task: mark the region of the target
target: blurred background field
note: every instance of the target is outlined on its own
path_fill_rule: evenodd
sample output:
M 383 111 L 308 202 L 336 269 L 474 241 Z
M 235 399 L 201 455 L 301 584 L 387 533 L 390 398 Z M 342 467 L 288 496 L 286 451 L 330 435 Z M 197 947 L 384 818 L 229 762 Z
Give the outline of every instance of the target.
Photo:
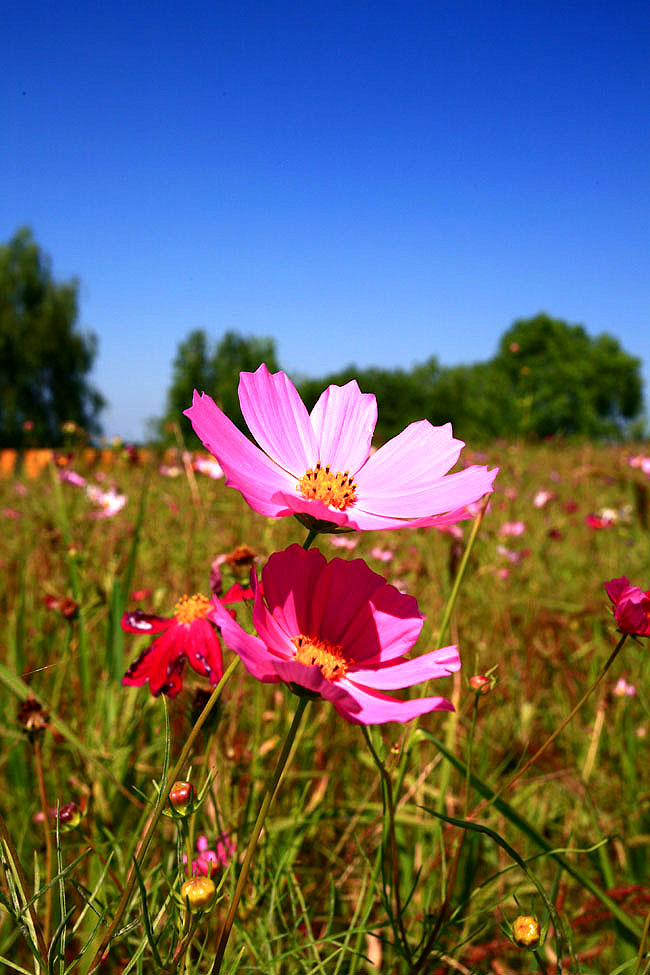
M 3 649 L 0 674 L 2 810 L 32 889 L 43 882 L 46 854 L 33 747 L 18 718 L 20 703 L 32 694 L 50 716 L 42 741 L 45 791 L 50 808 L 73 801 L 86 811 L 77 827 L 61 834 L 58 853 L 67 891 L 67 964 L 72 964 L 104 910 L 112 917 L 134 847 L 144 827 L 164 753 L 165 705 L 145 688 L 122 688 L 121 676 L 148 641 L 121 632 L 120 620 L 125 608 L 170 615 L 180 595 L 210 591 L 210 568 L 215 558 L 245 544 L 254 551 L 259 570 L 270 554 L 305 535 L 294 519 L 266 520 L 255 515 L 237 493 L 195 469 L 191 454 L 145 452 L 132 448 L 101 454 L 59 454 L 37 474 L 19 463 L 0 480 Z M 500 473 L 468 566 L 446 641 L 458 643 L 464 668 L 435 687 L 457 704 L 456 715 L 432 714 L 423 719 L 412 747 L 397 815 L 397 839 L 407 930 L 414 946 L 450 891 L 448 911 L 425 972 L 534 972 L 540 963 L 507 938 L 507 925 L 519 914 L 549 915 L 539 890 L 490 833 L 467 833 L 451 884 L 451 867 L 461 830 L 431 815 L 431 809 L 460 820 L 506 782 L 558 725 L 602 667 L 618 638 L 603 583 L 624 574 L 643 588 L 648 584 L 649 479 L 640 465 L 644 449 L 553 441 L 537 444 L 496 442 L 483 452 L 464 450 L 463 462 L 499 465 Z M 648 884 L 650 689 L 645 645 L 630 639 L 598 690 L 562 734 L 513 788 L 476 818 L 525 858 L 558 913 L 541 953 L 548 971 L 633 972 L 650 896 Z M 314 703 L 267 829 L 233 940 L 242 972 L 409 972 L 408 963 L 395 952 L 380 887 L 369 886 L 368 869 L 381 842 L 381 782 L 359 728 L 345 724 L 331 707 Z M 293 714 L 292 695 L 283 687 L 257 684 L 240 666 L 224 690 L 214 723 L 199 736 L 192 761 L 194 781 L 216 768 L 209 799 L 196 815 L 193 831 L 213 843 L 223 830 L 243 851 L 266 776 Z M 412 531 L 320 536 L 317 543 L 327 557 L 362 558 L 391 582 L 415 595 L 427 621 L 416 651 L 430 650 L 473 523 L 467 522 L 456 532 Z M 155 835 L 145 875 L 149 909 L 163 941 L 174 937 L 161 910 L 179 871 L 172 823 L 164 819 Z M 153 970 L 137 897 L 106 971 Z M 187 668 L 182 693 L 168 704 L 173 758 L 178 756 L 208 686 Z M 12 918 L 0 910 L 0 955 L 30 970 L 29 953 Z M 399 765 L 404 728 L 393 723 L 373 732 L 372 739 L 391 772 Z M 122 508 L 103 518 L 69 472 L 125 499 Z M 467 679 L 490 670 L 497 681 L 492 693 L 478 699 L 469 782 L 466 772 L 475 698 Z M 233 556 L 221 564 L 224 587 L 246 575 Z M 219 917 L 219 906 L 202 921 L 211 953 Z M 548 851 L 556 851 L 579 871 L 575 877 Z M 57 887 L 52 926 L 59 924 L 61 908 Z M 564 945 L 564 967 L 558 968 L 557 944 Z M 457 761 L 448 763 L 430 735 Z M 242 623 L 250 610 L 236 608 Z

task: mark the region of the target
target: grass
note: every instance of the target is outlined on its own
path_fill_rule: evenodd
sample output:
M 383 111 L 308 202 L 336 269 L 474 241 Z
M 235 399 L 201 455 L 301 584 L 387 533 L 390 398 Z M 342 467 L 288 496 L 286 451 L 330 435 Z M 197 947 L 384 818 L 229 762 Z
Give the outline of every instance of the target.
M 425 716 L 415 731 L 393 724 L 368 729 L 368 740 L 321 701 L 310 703 L 246 884 L 222 972 L 331 975 L 566 972 L 638 974 L 649 970 L 647 933 L 650 802 L 647 775 L 650 726 L 647 644 L 629 639 L 606 677 L 573 720 L 509 790 L 499 792 L 560 724 L 584 691 L 594 682 L 618 638 L 602 583 L 621 574 L 648 587 L 648 486 L 622 448 L 552 443 L 543 445 L 495 444 L 479 462 L 500 465 L 497 488 L 472 549 L 445 641 L 459 643 L 462 673 L 438 682 L 435 690 L 453 699 L 458 712 Z M 237 493 L 203 476 L 164 478 L 152 458 L 141 464 L 116 452 L 106 474 L 129 498 L 115 518 L 91 521 L 84 492 L 43 472 L 38 478 L 0 481 L 3 653 L 0 658 L 2 863 L 0 874 L 0 963 L 9 971 L 87 972 L 120 903 L 138 846 L 153 816 L 167 751 L 174 766 L 210 689 L 188 668 L 177 699 L 154 699 L 145 688 L 123 688 L 120 676 L 148 640 L 122 633 L 120 618 L 127 607 L 168 615 L 182 593 L 208 592 L 211 562 L 242 543 L 255 549 L 260 566 L 272 552 L 306 536 L 293 518 L 272 522 L 253 513 Z M 188 834 L 214 842 L 223 831 L 237 843 L 236 860 L 218 875 L 219 899 L 213 910 L 190 919 L 178 894 L 184 876 L 179 823 L 161 815 L 101 972 L 209 972 L 237 873 L 262 797 L 293 716 L 297 699 L 281 685 L 260 685 L 238 666 L 194 742 L 182 774 L 200 786 L 214 769 L 203 803 L 192 817 Z M 315 542 L 327 556 L 359 557 L 414 595 L 428 618 L 417 651 L 432 649 L 472 525 L 465 524 L 462 538 L 423 530 L 362 534 L 353 553 L 335 548 L 329 536 Z M 513 946 L 509 927 L 517 915 L 536 915 L 545 934 L 536 953 Z M 29 736 L 16 718 L 20 704 L 31 694 L 49 714 L 47 730 Z M 73 829 L 42 821 L 41 786 L 50 810 L 74 800 L 85 812 Z M 489 671 L 497 681 L 490 694 L 478 698 L 468 689 L 468 676 Z M 44 603 L 44 597 L 73 598 L 80 609 L 72 620 Z M 605 507 L 620 513 L 616 523 L 598 531 L 584 520 Z M 502 524 L 522 520 L 526 528 L 519 538 L 499 535 Z M 634 697 L 613 695 L 619 676 L 636 686 Z M 553 494 L 543 508 L 532 503 L 540 488 Z M 74 458 L 72 466 L 92 479 L 98 474 Z M 385 563 L 371 553 L 376 546 L 392 555 Z

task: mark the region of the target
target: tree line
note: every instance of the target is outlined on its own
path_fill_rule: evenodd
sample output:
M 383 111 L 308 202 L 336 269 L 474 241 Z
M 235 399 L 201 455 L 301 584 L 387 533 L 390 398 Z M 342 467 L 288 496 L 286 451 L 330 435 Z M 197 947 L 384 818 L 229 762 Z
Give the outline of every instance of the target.
M 620 439 L 644 434 L 641 360 L 627 353 L 613 335 L 590 336 L 583 327 L 542 313 L 515 321 L 502 335 L 495 355 L 487 361 L 450 367 L 441 365 L 435 355 L 409 369 L 348 366 L 337 372 L 317 377 L 292 377 L 310 410 L 325 387 L 356 379 L 362 390 L 377 395 L 379 415 L 375 438 L 380 443 L 399 433 L 408 422 L 426 417 L 435 425 L 453 421 L 455 435 L 479 444 L 499 438 L 544 438 L 557 435 Z M 65 424 L 74 423 L 94 439 L 101 434 L 100 414 L 106 400 L 88 379 L 97 351 L 96 336 L 78 329 L 78 281 L 55 282 L 49 260 L 26 227 L 21 229 L 0 250 L 0 446 L 21 447 L 31 443 L 58 447 L 63 441 Z M 209 393 L 241 429 L 246 430 L 237 395 L 239 372 L 254 370 L 264 361 L 272 372 L 281 368 L 274 339 L 228 331 L 218 338 L 195 328 L 178 344 L 163 415 L 149 422 L 150 439 L 159 443 L 173 442 L 179 427 L 192 443 L 191 428 L 181 413 L 191 402 L 194 388 Z

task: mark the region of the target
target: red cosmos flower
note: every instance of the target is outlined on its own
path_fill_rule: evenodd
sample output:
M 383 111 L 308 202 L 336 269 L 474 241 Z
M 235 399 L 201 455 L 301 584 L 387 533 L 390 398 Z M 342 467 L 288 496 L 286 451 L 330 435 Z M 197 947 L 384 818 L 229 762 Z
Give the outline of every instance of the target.
M 614 608 L 614 616 L 622 632 L 629 635 L 640 636 L 650 636 L 650 592 L 644 592 L 637 586 L 632 586 L 626 576 L 605 582 L 605 588 Z
M 184 596 L 176 603 L 173 617 L 167 618 L 145 613 L 140 609 L 123 614 L 121 624 L 124 631 L 139 634 L 160 634 L 147 649 L 143 651 L 129 668 L 122 680 L 124 686 L 140 686 L 148 681 L 151 693 L 156 697 L 163 693 L 174 699 L 181 690 L 183 673 L 186 662 L 200 675 L 208 678 L 214 687 L 223 674 L 221 645 L 217 631 L 210 622 L 214 609 L 214 602 L 201 594 Z M 221 601 L 228 604 L 239 601 L 252 595 L 252 590 L 245 590 L 240 586 L 233 586 Z

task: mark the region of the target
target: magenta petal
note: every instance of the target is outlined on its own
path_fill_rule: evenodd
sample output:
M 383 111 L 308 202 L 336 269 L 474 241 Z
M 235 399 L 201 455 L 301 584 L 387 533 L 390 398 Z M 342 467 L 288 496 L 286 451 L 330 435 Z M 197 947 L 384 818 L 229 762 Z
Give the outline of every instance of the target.
M 272 554 L 262 572 L 262 584 L 265 601 L 275 620 L 287 634 L 295 636 L 301 634 L 316 635 L 310 630 L 313 595 L 319 576 L 325 569 L 327 559 L 317 550 L 305 551 L 298 544 L 293 544 L 283 551 Z
M 361 393 L 357 382 L 353 380 L 342 387 L 333 384 L 322 393 L 310 415 L 319 450 L 319 459 L 323 465 L 329 464 L 333 471 L 355 473 L 364 464 L 368 457 L 373 433 L 377 422 L 377 403 L 374 395 Z
M 366 662 L 376 656 L 383 662 L 402 656 L 409 652 L 419 637 L 423 624 L 424 616 L 419 612 L 416 600 L 411 596 L 400 592 L 393 586 L 385 584 L 371 596 L 366 609 L 358 614 L 345 633 L 344 646 L 346 655 L 354 660 Z
M 124 631 L 141 635 L 156 634 L 164 631 L 175 621 L 173 617 L 169 618 L 160 617 L 153 614 L 147 614 L 138 608 L 137 610 L 124 613 L 121 620 L 121 626 Z
M 379 690 L 388 690 L 408 687 L 418 683 L 446 676 L 460 669 L 461 663 L 456 646 L 449 646 L 408 660 L 400 659 L 395 663 L 383 666 L 350 669 L 347 677 L 357 683 Z
M 195 432 L 206 448 L 216 457 L 224 471 L 227 485 L 239 490 L 252 508 L 262 514 L 273 517 L 288 513 L 284 501 L 273 501 L 273 494 L 295 491 L 295 479 L 265 455 L 263 451 L 249 441 L 224 414 L 207 394 L 198 394 L 195 390 L 192 407 L 183 412 L 191 421 Z
M 288 377 L 282 372 L 271 374 L 264 363 L 254 373 L 242 372 L 240 378 L 239 395 L 242 412 L 252 434 L 265 453 L 287 471 L 299 478 L 318 461 L 317 442 L 308 413 L 298 393 Z
M 615 604 L 624 591 L 630 587 L 630 583 L 628 578 L 624 576 L 619 578 L 613 579 L 605 583 L 604 587 L 610 599 Z
M 355 700 L 346 687 L 344 682 L 331 682 L 324 678 L 318 666 L 309 666 L 292 660 L 286 661 L 275 660 L 273 665 L 278 677 L 287 684 L 295 684 L 321 696 L 335 705 L 342 707 L 351 712 L 357 709 Z
M 312 591 L 309 603 L 308 634 L 324 638 L 335 644 L 344 645 L 346 654 L 351 640 L 350 633 L 354 633 L 360 628 L 369 628 L 376 633 L 369 602 L 386 583 L 384 578 L 371 570 L 363 560 L 357 559 L 350 561 L 335 558 L 323 567 Z
M 356 708 L 348 710 L 344 701 L 333 701 L 334 707 L 345 719 L 353 723 L 366 724 L 383 723 L 389 721 L 405 722 L 426 713 L 436 710 L 454 711 L 453 705 L 443 697 L 429 697 L 403 701 L 380 693 L 368 688 L 362 688 L 348 678 L 338 683 L 348 691 L 355 702 Z
M 242 628 L 221 605 L 216 602 L 210 616 L 219 628 L 225 645 L 240 657 L 249 673 L 258 680 L 265 682 L 277 682 L 277 678 L 271 666 L 271 656 L 262 640 L 245 632 Z

